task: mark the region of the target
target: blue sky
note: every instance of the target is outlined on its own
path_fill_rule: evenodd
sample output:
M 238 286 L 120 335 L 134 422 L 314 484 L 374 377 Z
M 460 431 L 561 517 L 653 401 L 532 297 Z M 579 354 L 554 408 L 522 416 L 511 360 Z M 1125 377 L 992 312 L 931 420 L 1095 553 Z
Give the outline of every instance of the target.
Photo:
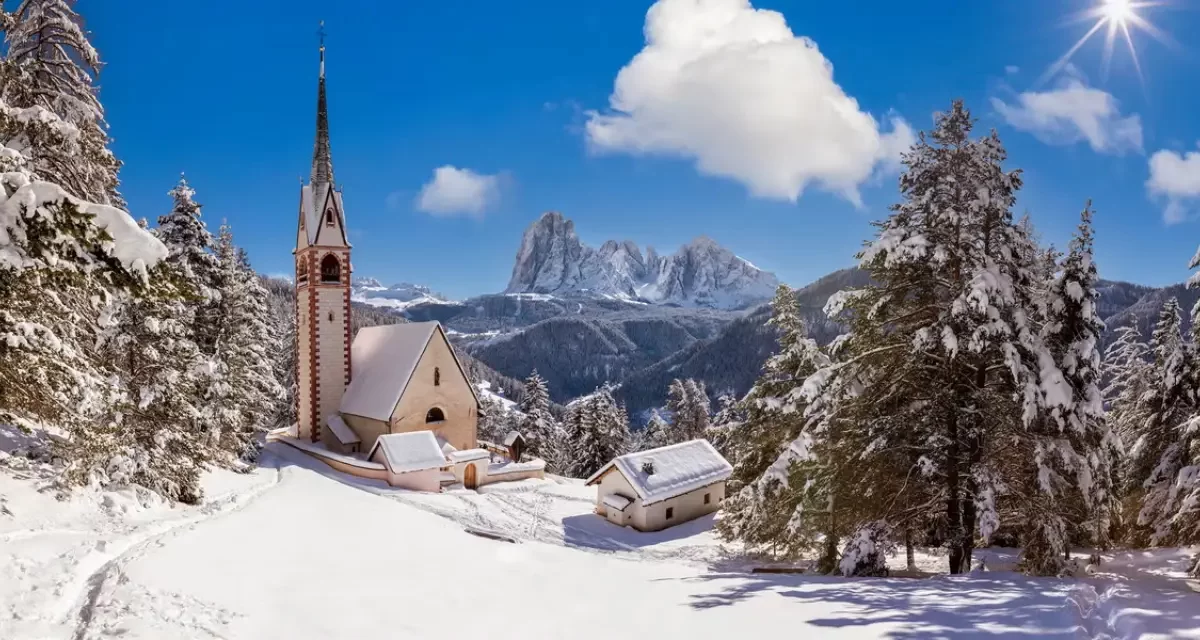
M 500 290 L 507 282 L 522 230 L 543 211 L 555 209 L 573 219 L 585 243 L 627 238 L 668 251 L 703 233 L 797 286 L 845 265 L 898 194 L 888 145 L 898 139 L 894 116 L 914 129 L 928 129 L 932 113 L 962 96 L 986 129 L 996 127 L 1027 182 L 1018 207 L 1030 212 L 1045 239 L 1064 246 L 1086 198 L 1097 207 L 1097 257 L 1103 276 L 1155 285 L 1182 281 L 1200 235 L 1191 214 L 1200 190 L 1200 160 L 1186 162 L 1200 137 L 1200 49 L 1167 46 L 1136 30 L 1133 37 L 1146 80 L 1140 84 L 1127 49 L 1118 45 L 1105 79 L 1102 36 L 1094 38 L 1072 57 L 1073 67 L 1038 85 L 1039 77 L 1095 22 L 1067 23 L 1070 16 L 1095 4 L 1088 0 L 1011 0 L 1003 2 L 935 2 L 757 0 L 752 8 L 780 12 L 792 34 L 810 38 L 833 69 L 832 82 L 821 82 L 819 56 L 787 41 L 764 57 L 709 50 L 688 40 L 688 20 L 705 18 L 706 2 L 676 0 L 654 37 L 669 58 L 698 45 L 703 65 L 688 66 L 686 82 L 657 66 L 631 70 L 628 111 L 614 112 L 609 102 L 617 75 L 647 45 L 643 30 L 651 2 L 624 0 L 601 3 L 553 0 L 405 2 L 262 0 L 234 4 L 83 0 L 78 6 L 107 65 L 100 82 L 132 214 L 154 219 L 171 205 L 166 193 L 185 170 L 212 228 L 225 218 L 261 272 L 289 273 L 300 176 L 307 175 L 311 157 L 317 69 L 317 21 L 326 20 L 331 128 L 336 177 L 344 187 L 356 275 L 423 283 L 456 297 Z M 497 179 L 467 193 L 419 202 L 422 186 L 447 164 Z M 1181 43 L 1200 33 L 1200 10 L 1175 0 L 1141 13 Z M 855 114 L 832 127 L 806 112 L 821 91 L 840 92 Z M 755 13 L 751 22 L 778 35 L 779 16 Z M 1161 161 L 1154 195 L 1148 188 L 1152 156 Z M 744 0 L 719 0 L 745 19 Z M 795 201 L 796 172 L 811 179 Z

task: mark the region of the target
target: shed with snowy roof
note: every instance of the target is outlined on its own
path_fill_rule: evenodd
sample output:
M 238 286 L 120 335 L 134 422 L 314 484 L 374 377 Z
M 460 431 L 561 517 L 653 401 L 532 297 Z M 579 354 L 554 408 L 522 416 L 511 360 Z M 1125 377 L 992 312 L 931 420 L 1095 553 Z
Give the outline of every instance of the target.
M 447 459 L 432 432 L 425 430 L 413 432 L 392 434 L 385 434 L 377 438 L 368 455 L 369 461 L 381 464 L 386 468 L 388 485 L 419 491 L 438 492 L 440 489 L 442 469 L 449 466 Z
M 698 439 L 654 449 L 623 455 L 606 464 L 586 481 L 586 486 L 597 485 L 596 513 L 621 526 L 630 526 L 641 531 L 658 531 L 716 511 L 724 501 L 726 482 L 732 472 L 732 465 L 706 440 Z
M 339 453 L 350 453 L 356 449 L 371 452 L 379 436 L 429 430 L 449 450 L 470 450 L 477 446 L 476 438 L 479 404 L 475 391 L 439 323 L 422 322 L 369 327 L 359 330 L 352 344 L 350 358 L 351 371 L 350 382 L 341 399 L 338 416 L 347 428 L 343 430 L 336 420 L 327 420 L 321 440 L 329 448 Z

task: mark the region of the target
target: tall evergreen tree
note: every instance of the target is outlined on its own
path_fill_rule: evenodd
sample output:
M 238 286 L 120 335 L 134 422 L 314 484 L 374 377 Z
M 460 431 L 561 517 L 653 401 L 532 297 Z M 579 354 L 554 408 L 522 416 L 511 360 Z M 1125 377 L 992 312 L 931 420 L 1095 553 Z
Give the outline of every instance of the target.
M 581 401 L 577 412 L 572 470 L 574 477 L 588 477 L 614 458 L 627 452 L 630 439 L 628 424 L 623 411 L 614 400 L 611 387 L 606 385 Z
M 213 352 L 214 374 L 220 378 L 210 389 L 220 401 L 208 403 L 212 415 L 207 418 L 212 427 L 214 441 L 225 454 L 244 459 L 253 452 L 254 436 L 257 430 L 266 428 L 278 402 L 284 397 L 284 391 L 275 375 L 271 355 L 279 350 L 279 341 L 273 330 L 266 292 L 250 265 L 244 252 L 234 245 L 232 232 L 228 225 L 221 226 L 216 245 L 217 268 L 214 274 Z
M 546 381 L 534 370 L 526 380 L 523 395 L 517 409 L 525 416 L 520 423 L 520 430 L 525 438 L 531 454 L 544 458 L 554 458 L 557 436 L 557 426 L 550 411 L 550 401 Z
M 813 417 L 835 409 L 821 418 L 827 432 L 825 440 L 843 459 L 834 458 L 835 486 L 850 487 L 849 494 L 876 496 L 872 500 L 835 501 L 837 510 L 848 509 L 845 519 L 869 533 L 850 538 L 880 544 L 879 535 L 935 522 L 944 534 L 952 574 L 968 570 L 977 536 L 987 540 L 1001 523 L 999 502 L 1014 469 L 1033 454 L 1029 429 L 1047 406 L 1069 392 L 1038 332 L 1036 294 L 1041 262 L 1032 259 L 1038 252 L 1027 231 L 1013 221 L 1011 208 L 1021 183 L 1019 172 L 1004 170 L 1005 151 L 996 133 L 972 139 L 973 120 L 961 101 L 955 101 L 904 157 L 906 170 L 899 180 L 903 199 L 878 226 L 878 235 L 860 255 L 860 265 L 871 274 L 872 284 L 842 300 L 849 311 L 850 335 L 838 343 L 839 362 L 811 376 L 804 386 L 805 412 Z
M 1042 337 L 1065 384 L 1048 389 L 1056 393 L 1047 394 L 1045 415 L 1032 422 L 1034 459 L 1027 465 L 1028 480 L 1032 486 L 1024 510 L 1027 524 L 1021 565 L 1032 574 L 1057 575 L 1067 570 L 1064 559 L 1071 540 L 1070 527 L 1086 523 L 1087 541 L 1096 549 L 1105 549 L 1113 499 L 1112 485 L 1115 442 L 1105 417 L 1100 384 L 1101 374 L 1099 344 L 1105 326 L 1098 316 L 1097 270 L 1092 259 L 1092 214 L 1089 203 L 1081 215 L 1081 222 L 1057 274 L 1047 290 Z
M 0 96 L 11 106 L 20 108 L 39 107 L 50 111 L 74 128 L 75 154 L 66 154 L 57 146 L 37 146 L 29 149 L 33 172 L 38 178 L 60 184 L 74 196 L 97 203 L 125 206 L 117 190 L 120 163 L 108 148 L 107 126 L 94 82 L 101 65 L 98 54 L 89 42 L 80 17 L 74 10 L 71 0 L 23 0 L 8 18 L 8 27 L 5 34 L 8 51 L 0 77 Z

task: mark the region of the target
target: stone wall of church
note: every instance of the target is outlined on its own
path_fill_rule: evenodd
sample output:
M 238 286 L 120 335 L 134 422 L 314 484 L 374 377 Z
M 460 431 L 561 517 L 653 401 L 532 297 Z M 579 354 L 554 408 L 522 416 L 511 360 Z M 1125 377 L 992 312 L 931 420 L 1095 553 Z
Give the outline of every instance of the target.
M 477 447 L 477 405 L 468 380 L 460 373 L 449 344 L 440 332 L 436 331 L 419 362 L 392 417 L 391 432 L 398 433 L 430 429 L 460 450 L 471 449 Z M 445 418 L 442 422 L 427 423 L 426 419 L 430 409 L 440 409 Z
M 297 381 L 298 385 L 297 401 L 298 437 L 310 441 L 313 431 L 311 408 L 313 400 L 312 389 L 312 347 L 310 338 L 311 332 L 311 314 L 307 287 L 298 287 L 297 292 L 297 361 L 299 369 Z
M 348 374 L 348 360 L 349 330 L 347 310 L 348 288 L 321 286 L 316 289 L 317 299 L 317 358 L 319 363 L 317 384 L 319 397 L 317 418 L 320 423 L 328 416 L 337 412 L 346 386 Z

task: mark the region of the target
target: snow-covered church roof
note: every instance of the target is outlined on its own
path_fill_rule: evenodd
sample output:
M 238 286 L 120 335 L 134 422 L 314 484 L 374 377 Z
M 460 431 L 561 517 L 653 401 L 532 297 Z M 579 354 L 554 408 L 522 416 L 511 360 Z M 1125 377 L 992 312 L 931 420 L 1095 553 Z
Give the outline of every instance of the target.
M 595 483 L 614 466 L 630 483 L 645 505 L 656 503 L 726 479 L 732 474 L 732 466 L 707 440 L 697 439 L 685 442 L 620 456 L 602 467 L 585 482 L 586 486 Z M 646 473 L 647 468 L 652 469 L 652 473 Z
M 445 339 L 439 322 L 432 321 L 368 327 L 358 330 L 351 347 L 351 382 L 341 399 L 340 413 L 386 421 L 390 419 L 431 339 Z M 455 360 L 463 377 L 467 377 L 455 355 Z

